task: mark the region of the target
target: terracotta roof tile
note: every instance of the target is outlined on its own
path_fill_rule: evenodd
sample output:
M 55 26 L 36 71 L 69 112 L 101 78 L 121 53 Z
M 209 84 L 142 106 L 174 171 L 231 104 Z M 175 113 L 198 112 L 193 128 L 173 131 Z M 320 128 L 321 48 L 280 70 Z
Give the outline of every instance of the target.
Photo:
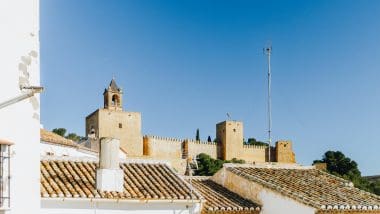
M 226 169 L 231 172 L 262 185 L 273 190 L 302 203 L 321 210 L 331 210 L 335 209 L 340 210 L 374 210 L 380 209 L 380 197 L 376 195 L 366 192 L 354 187 L 351 182 L 332 175 L 326 172 L 315 169 L 294 169 L 272 168 L 248 167 L 227 167 Z
M 93 153 L 98 153 L 98 151 L 94 150 L 83 145 L 81 145 L 71 140 L 65 138 L 61 136 L 50 131 L 44 129 L 40 129 L 40 139 L 42 143 L 50 144 L 54 145 L 63 146 L 74 148 L 80 151 L 88 152 Z
M 40 129 L 40 135 L 41 141 L 48 143 L 56 144 L 73 147 L 77 148 L 78 146 L 78 144 L 71 140 L 65 138 L 59 135 L 52 132 L 48 131 L 44 129 Z
M 260 213 L 260 206 L 250 200 L 243 198 L 237 194 L 230 191 L 224 187 L 218 184 L 213 181 L 208 179 L 208 177 L 194 177 L 190 180 L 187 176 L 186 180 L 192 184 L 193 186 L 206 200 L 205 204 L 203 206 L 202 213 L 239 213 L 243 214 L 247 213 L 252 213 L 256 214 Z
M 93 160 L 82 160 L 64 159 L 60 160 L 54 159 L 48 159 L 46 160 L 41 160 L 41 185 L 40 189 L 41 197 L 46 198 L 54 198 L 58 197 L 67 198 L 87 198 L 126 199 L 154 200 L 167 199 L 171 200 L 186 199 L 201 199 L 201 196 L 196 192 L 192 192 L 190 186 L 182 179 L 172 171 L 167 164 L 163 163 L 124 162 L 119 165 L 124 172 L 124 192 L 101 192 L 95 189 L 95 175 L 97 162 Z

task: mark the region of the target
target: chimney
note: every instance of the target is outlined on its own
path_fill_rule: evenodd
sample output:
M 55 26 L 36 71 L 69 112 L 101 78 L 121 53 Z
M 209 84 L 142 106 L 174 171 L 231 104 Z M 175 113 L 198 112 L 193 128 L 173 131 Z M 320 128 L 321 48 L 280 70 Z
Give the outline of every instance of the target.
M 96 171 L 96 186 L 99 191 L 112 191 L 123 192 L 124 175 L 123 170 L 120 169 L 119 162 L 119 145 L 120 143 L 118 139 L 110 138 L 101 138 L 100 141 L 99 164 L 99 166 Z

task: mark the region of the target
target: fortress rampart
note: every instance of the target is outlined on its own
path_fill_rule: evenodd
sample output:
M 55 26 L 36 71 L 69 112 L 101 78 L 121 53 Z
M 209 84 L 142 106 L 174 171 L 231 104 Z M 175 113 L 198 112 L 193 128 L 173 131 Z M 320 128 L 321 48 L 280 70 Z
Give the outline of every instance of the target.
M 187 155 L 190 157 L 194 157 L 201 153 L 203 153 L 207 154 L 211 157 L 215 159 L 217 158 L 217 143 L 213 142 L 204 142 L 192 140 L 187 140 L 183 142 L 188 145 Z
M 244 137 L 244 124 L 240 121 L 232 120 L 222 121 L 216 125 L 216 142 L 209 142 L 197 141 L 189 139 L 180 139 L 165 137 L 144 135 L 146 136 L 142 137 L 141 128 L 142 128 L 141 113 L 137 112 L 124 111 L 122 103 L 122 99 L 123 91 L 118 86 L 113 78 L 109 85 L 104 91 L 104 107 L 97 110 L 86 117 L 86 135 L 95 137 L 99 139 L 103 137 L 112 137 L 120 140 L 120 146 L 126 153 L 128 157 L 138 157 L 151 158 L 170 161 L 172 165 L 179 172 L 183 172 L 186 167 L 188 159 L 204 153 L 215 159 L 230 160 L 234 158 L 244 160 L 248 163 L 257 162 L 269 162 L 296 163 L 291 141 L 281 141 L 277 142 L 275 147 L 260 146 L 252 145 L 243 145 Z M 91 148 L 97 148 L 100 146 L 95 141 L 88 145 Z
M 149 136 L 147 135 L 143 137 L 143 153 L 144 155 L 153 157 L 157 158 L 178 159 L 182 159 L 182 154 L 181 147 L 183 140 L 172 138 L 153 136 Z
M 223 144 L 214 142 L 200 141 L 189 139 L 180 139 L 167 137 L 163 137 L 151 135 L 145 135 L 143 138 L 143 155 L 155 158 L 159 158 L 171 160 L 177 159 L 179 160 L 197 156 L 201 153 L 204 153 L 215 159 L 221 156 L 218 152 L 224 151 L 228 153 L 228 150 L 223 150 Z M 244 160 L 248 163 L 259 162 L 264 162 L 268 161 L 268 152 L 269 148 L 268 146 L 254 145 L 245 145 L 241 144 L 236 144 L 234 148 L 235 158 Z M 279 141 L 276 146 L 271 148 L 271 161 L 273 162 L 277 161 L 282 162 L 294 162 L 294 153 L 292 152 L 291 141 Z

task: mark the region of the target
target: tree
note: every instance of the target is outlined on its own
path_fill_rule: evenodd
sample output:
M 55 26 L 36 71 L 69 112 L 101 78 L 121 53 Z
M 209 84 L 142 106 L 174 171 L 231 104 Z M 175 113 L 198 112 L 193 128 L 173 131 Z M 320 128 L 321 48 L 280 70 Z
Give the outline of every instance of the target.
M 254 138 L 248 138 L 248 142 L 244 142 L 244 144 L 249 145 L 265 146 L 268 146 L 268 143 L 265 143 L 261 141 L 258 141 Z
M 345 156 L 342 152 L 338 151 L 327 151 L 323 156 L 321 160 L 314 160 L 312 164 L 319 163 L 326 163 L 327 167 L 327 172 L 340 177 L 344 178 L 344 179 L 352 181 L 355 186 L 356 187 L 361 189 L 367 191 L 378 194 L 380 194 L 380 182 L 370 183 L 367 179 L 363 178 L 356 162 Z
M 196 131 L 196 141 L 200 141 L 200 137 L 199 130 L 198 128 Z
M 82 138 L 83 137 L 76 135 L 78 134 L 73 133 L 69 133 L 66 137 L 66 138 L 76 142 L 80 141 Z
M 323 156 L 321 160 L 314 160 L 313 164 L 316 163 L 326 163 L 327 167 L 327 171 L 331 173 L 332 174 L 343 177 L 346 177 L 351 180 L 358 177 L 361 177 L 361 172 L 359 171 L 357 163 L 344 155 L 342 152 L 338 151 L 327 151 Z
M 69 139 L 73 141 L 78 142 L 83 139 L 85 138 L 81 136 L 80 136 L 75 133 L 68 133 L 65 137 L 65 135 L 67 131 L 65 128 L 56 128 L 52 130 L 52 132 L 66 138 L 67 139 Z
M 225 161 L 218 159 L 214 159 L 209 156 L 209 155 L 202 153 L 197 156 L 197 160 L 198 168 L 199 169 L 195 170 L 195 175 L 206 176 L 211 176 L 215 174 L 218 170 L 222 168 L 224 163 L 245 163 L 245 161 L 234 158 L 233 159 L 229 161 Z
M 59 135 L 63 137 L 65 136 L 67 130 L 64 128 L 56 128 L 52 130 L 52 132 Z
M 207 142 L 212 142 L 211 138 L 212 137 L 208 136 Z

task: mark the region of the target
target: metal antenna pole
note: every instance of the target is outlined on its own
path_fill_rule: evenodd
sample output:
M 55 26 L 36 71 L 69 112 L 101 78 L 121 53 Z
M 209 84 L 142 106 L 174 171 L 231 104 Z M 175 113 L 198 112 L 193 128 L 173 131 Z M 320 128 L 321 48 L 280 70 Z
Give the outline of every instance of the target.
M 265 48 L 265 53 L 268 57 L 268 142 L 269 146 L 268 153 L 268 161 L 271 162 L 271 144 L 272 140 L 271 133 L 272 126 L 271 111 L 271 63 L 270 63 L 272 47 L 269 44 L 269 46 Z

